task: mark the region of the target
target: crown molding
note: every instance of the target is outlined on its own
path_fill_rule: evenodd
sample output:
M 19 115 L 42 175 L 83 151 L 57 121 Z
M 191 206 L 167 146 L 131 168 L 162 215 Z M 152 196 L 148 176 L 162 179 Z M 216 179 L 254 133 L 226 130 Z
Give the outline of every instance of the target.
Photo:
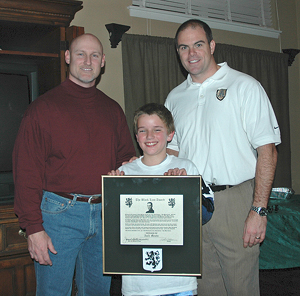
M 8 21 L 32 23 L 67 27 L 73 19 L 76 12 L 82 9 L 84 7 L 82 5 L 83 1 L 63 0 L 0 0 L 0 21 Z

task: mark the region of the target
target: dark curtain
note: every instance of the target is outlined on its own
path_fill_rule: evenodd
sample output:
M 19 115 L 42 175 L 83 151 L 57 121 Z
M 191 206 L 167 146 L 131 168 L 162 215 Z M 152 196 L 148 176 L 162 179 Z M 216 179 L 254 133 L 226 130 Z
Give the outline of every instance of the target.
M 133 114 L 136 109 L 146 103 L 153 102 L 164 103 L 169 91 L 182 82 L 186 76 L 186 72 L 182 67 L 176 52 L 173 38 L 156 37 L 139 35 L 124 34 L 122 38 L 122 50 L 125 104 L 126 115 L 130 129 L 132 130 Z M 288 76 L 288 56 L 284 54 L 223 44 L 217 44 L 214 56 L 217 63 L 226 61 L 230 67 L 250 75 L 257 79 L 264 87 L 270 99 L 277 117 L 281 131 L 281 136 L 282 142 L 278 147 L 278 161 L 275 179 L 274 183 L 274 187 L 291 187 L 291 167 L 289 119 Z
M 173 38 L 154 37 L 139 35 L 124 34 L 122 37 L 122 51 L 124 86 L 125 108 L 127 120 L 137 152 L 140 153 L 139 148 L 136 142 L 133 133 L 133 115 L 135 110 L 145 104 L 151 102 L 164 103 L 169 91 L 186 79 L 181 70 L 181 65 L 176 54 L 174 42 Z

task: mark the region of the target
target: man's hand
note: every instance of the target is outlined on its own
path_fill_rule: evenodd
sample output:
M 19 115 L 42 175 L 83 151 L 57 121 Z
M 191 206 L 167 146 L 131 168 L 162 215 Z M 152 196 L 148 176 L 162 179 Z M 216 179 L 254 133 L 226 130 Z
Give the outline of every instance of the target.
M 176 156 L 177 158 L 179 154 L 179 151 L 177 151 L 167 148 L 166 150 L 167 154 Z
M 54 254 L 58 254 L 57 253 L 52 243 L 51 239 L 44 230 L 39 232 L 35 233 L 28 236 L 28 248 L 31 258 L 38 262 L 42 265 L 52 265 L 52 262 L 49 256 L 48 249 Z
M 133 157 L 128 161 L 123 162 L 122 165 L 124 165 L 128 163 L 130 163 L 139 158 L 135 156 Z
M 277 152 L 276 148 L 274 144 L 267 144 L 257 148 L 258 157 L 257 161 L 255 177 L 255 185 L 253 205 L 257 207 L 267 207 L 268 202 L 271 190 L 275 172 L 277 160 Z M 251 209 L 245 222 L 243 239 L 245 248 L 249 246 L 250 247 L 260 243 L 265 239 L 267 223 L 267 216 L 261 216 L 252 210 Z
M 170 169 L 166 172 L 163 174 L 166 176 L 172 176 L 172 175 L 174 176 L 187 175 L 187 173 L 185 169 L 183 168 L 181 169 L 177 168 L 173 168 L 175 169 Z
M 267 223 L 267 217 L 265 216 L 261 216 L 255 212 L 251 210 L 245 222 L 243 239 L 244 243 L 244 248 L 251 247 L 257 244 L 260 244 L 265 239 Z

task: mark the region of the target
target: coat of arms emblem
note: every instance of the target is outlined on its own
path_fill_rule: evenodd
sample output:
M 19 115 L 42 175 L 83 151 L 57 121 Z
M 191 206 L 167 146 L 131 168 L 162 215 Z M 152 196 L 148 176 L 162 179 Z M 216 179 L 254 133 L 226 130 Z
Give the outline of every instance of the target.
M 227 91 L 227 89 L 218 89 L 216 92 L 216 96 L 219 101 L 221 101 L 225 98 Z

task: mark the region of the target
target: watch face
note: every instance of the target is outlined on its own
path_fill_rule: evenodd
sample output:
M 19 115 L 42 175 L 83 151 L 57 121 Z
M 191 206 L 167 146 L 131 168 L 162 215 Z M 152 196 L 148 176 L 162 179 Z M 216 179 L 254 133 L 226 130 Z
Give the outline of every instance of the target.
M 266 208 L 262 207 L 258 207 L 252 206 L 251 209 L 252 210 L 259 214 L 261 216 L 267 216 L 268 212 L 268 210 Z
M 262 207 L 259 211 L 259 214 L 262 216 L 266 216 L 268 212 L 267 209 Z

